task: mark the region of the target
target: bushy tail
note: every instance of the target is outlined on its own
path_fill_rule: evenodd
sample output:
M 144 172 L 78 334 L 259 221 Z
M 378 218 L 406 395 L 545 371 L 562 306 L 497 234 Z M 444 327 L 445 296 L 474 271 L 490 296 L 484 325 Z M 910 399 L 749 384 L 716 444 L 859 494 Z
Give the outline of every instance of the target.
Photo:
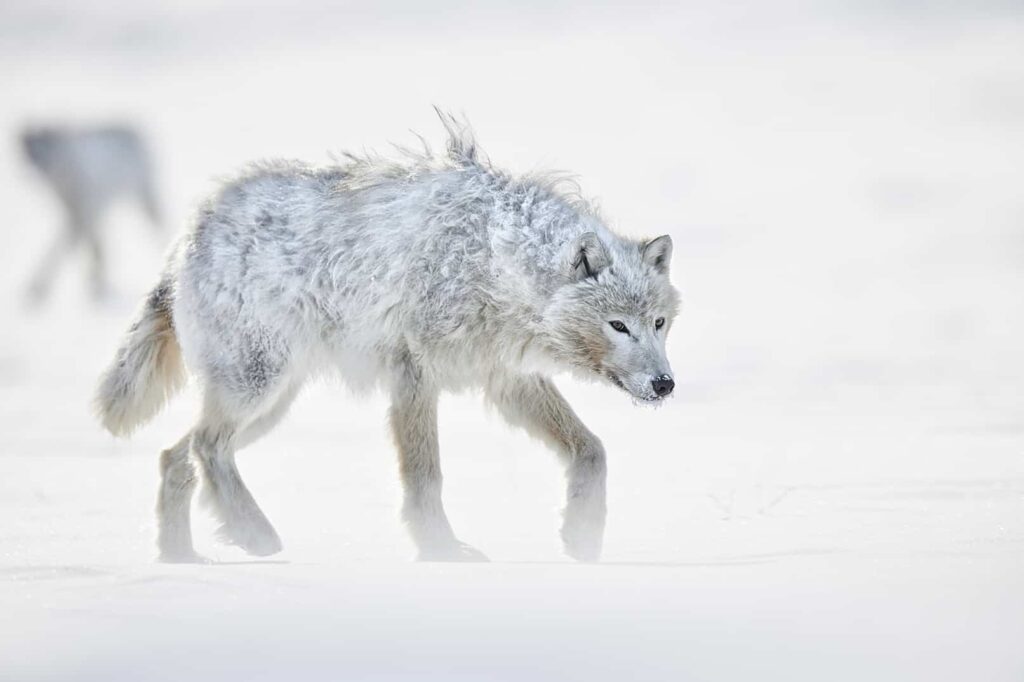
M 127 435 L 157 414 L 164 405 L 185 383 L 186 375 L 171 315 L 171 285 L 169 279 L 164 279 L 150 294 L 122 342 L 111 365 L 102 375 L 95 399 L 96 409 L 104 427 L 115 436 Z

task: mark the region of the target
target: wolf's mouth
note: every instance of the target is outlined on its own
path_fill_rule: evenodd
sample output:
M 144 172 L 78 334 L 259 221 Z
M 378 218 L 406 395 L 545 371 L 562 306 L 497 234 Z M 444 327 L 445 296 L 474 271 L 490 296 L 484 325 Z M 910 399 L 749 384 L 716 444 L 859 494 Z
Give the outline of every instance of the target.
M 635 401 L 654 404 L 664 401 L 664 396 L 638 395 L 628 389 L 619 377 L 610 371 L 605 371 L 604 374 L 612 383 L 627 394 Z

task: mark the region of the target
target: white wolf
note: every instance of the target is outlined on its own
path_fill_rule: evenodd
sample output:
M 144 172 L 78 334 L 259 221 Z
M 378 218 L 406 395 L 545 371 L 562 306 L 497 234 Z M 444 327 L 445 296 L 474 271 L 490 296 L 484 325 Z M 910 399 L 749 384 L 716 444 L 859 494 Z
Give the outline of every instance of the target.
M 91 262 L 90 284 L 94 297 L 102 297 L 107 288 L 103 248 L 99 233 L 103 216 L 115 201 L 126 199 L 138 202 L 154 225 L 160 225 L 160 211 L 154 187 L 150 156 L 139 134 L 130 127 L 75 128 L 50 126 L 27 129 L 21 135 L 21 143 L 27 159 L 45 178 L 56 194 L 66 214 L 65 228 L 60 231 L 39 265 L 30 283 L 29 294 L 33 301 L 41 301 L 48 293 L 63 255 L 82 245 L 87 246 Z
M 283 162 L 259 165 L 224 186 L 201 209 L 193 229 L 181 241 L 101 381 L 96 402 L 104 426 L 114 434 L 125 434 L 154 415 L 184 379 L 182 359 L 202 381 L 204 411 L 192 430 L 162 455 L 158 508 L 160 557 L 167 561 L 201 560 L 192 549 L 189 505 L 199 470 L 223 539 L 259 556 L 279 552 L 282 542 L 238 475 L 234 453 L 271 429 L 281 419 L 308 376 L 334 368 L 355 387 L 383 386 L 391 396 L 390 420 L 404 488 L 403 518 L 423 560 L 485 560 L 479 551 L 457 540 L 443 509 L 436 415 L 438 394 L 443 390 L 479 387 L 502 415 L 552 447 L 567 465 L 567 501 L 561 535 L 566 553 L 582 561 L 600 558 L 605 517 L 605 452 L 599 439 L 582 423 L 546 376 L 561 369 L 611 383 L 638 401 L 658 402 L 674 389 L 664 343 L 677 308 L 677 295 L 669 280 L 670 237 L 637 242 L 613 234 L 584 202 L 540 178 L 514 178 L 495 169 L 479 152 L 468 127 L 442 114 L 449 137 L 446 154 L 412 153 L 401 163 L 370 156 L 319 169 Z

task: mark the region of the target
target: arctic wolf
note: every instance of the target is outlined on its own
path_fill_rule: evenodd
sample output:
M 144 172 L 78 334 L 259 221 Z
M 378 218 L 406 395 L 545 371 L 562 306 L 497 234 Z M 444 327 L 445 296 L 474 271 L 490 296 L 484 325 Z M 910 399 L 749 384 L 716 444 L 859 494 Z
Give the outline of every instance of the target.
M 29 294 L 34 301 L 41 301 L 48 293 L 60 262 L 67 253 L 81 246 L 87 247 L 90 258 L 90 286 L 94 297 L 100 297 L 107 291 L 102 241 L 99 234 L 101 221 L 108 208 L 119 199 L 138 201 L 154 225 L 160 225 L 160 213 L 155 193 L 149 155 L 138 133 L 131 128 L 117 127 L 78 129 L 55 127 L 42 127 L 25 130 L 21 136 L 21 143 L 27 159 L 44 177 L 56 194 L 65 212 L 65 224 L 46 253 L 30 283 Z
M 106 429 L 124 435 L 154 415 L 184 380 L 184 364 L 202 381 L 203 409 L 197 424 L 161 456 L 158 547 L 163 561 L 196 561 L 190 530 L 190 502 L 198 477 L 219 522 L 221 538 L 259 556 L 280 551 L 280 539 L 239 476 L 234 453 L 275 427 L 309 376 L 333 369 L 356 388 L 381 387 L 391 395 L 390 420 L 404 491 L 402 515 L 422 560 L 484 560 L 482 553 L 458 540 L 443 510 L 436 407 L 440 391 L 478 387 L 502 416 L 552 447 L 567 467 L 567 500 L 561 534 L 566 553 L 582 561 L 599 559 L 606 513 L 604 448 L 547 378 L 562 369 L 611 384 L 637 402 L 654 403 L 671 394 L 674 384 L 664 345 L 677 308 L 677 295 L 669 281 L 670 237 L 635 242 L 612 233 L 583 201 L 544 178 L 516 178 L 499 171 L 483 157 L 466 126 L 442 114 L 448 134 L 447 153 L 409 152 L 401 162 L 354 156 L 336 166 L 317 168 L 282 162 L 259 165 L 224 186 L 204 204 L 127 333 L 99 387 L 96 406 Z

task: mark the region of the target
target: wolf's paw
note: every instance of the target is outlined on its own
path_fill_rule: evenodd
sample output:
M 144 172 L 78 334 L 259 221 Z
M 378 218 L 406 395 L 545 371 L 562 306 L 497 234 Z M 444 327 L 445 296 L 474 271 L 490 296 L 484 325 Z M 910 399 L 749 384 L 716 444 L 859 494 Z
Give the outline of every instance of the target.
M 566 554 L 571 558 L 581 562 L 587 562 L 591 563 L 600 561 L 602 550 L 602 538 L 599 536 L 584 538 L 568 538 L 563 534 L 563 547 Z
M 472 546 L 456 541 L 455 543 L 441 547 L 420 548 L 417 560 L 423 562 L 489 562 L 488 557 Z
M 254 556 L 268 556 L 278 553 L 283 549 L 283 545 L 277 533 L 267 520 L 262 519 L 258 522 L 243 523 L 226 523 L 219 528 L 217 532 L 218 539 L 226 544 L 238 546 L 247 553 Z
M 577 513 L 567 510 L 561 532 L 561 536 L 565 553 L 570 557 L 580 562 L 596 562 L 600 560 L 603 546 L 604 522 L 603 515 L 597 516 Z

